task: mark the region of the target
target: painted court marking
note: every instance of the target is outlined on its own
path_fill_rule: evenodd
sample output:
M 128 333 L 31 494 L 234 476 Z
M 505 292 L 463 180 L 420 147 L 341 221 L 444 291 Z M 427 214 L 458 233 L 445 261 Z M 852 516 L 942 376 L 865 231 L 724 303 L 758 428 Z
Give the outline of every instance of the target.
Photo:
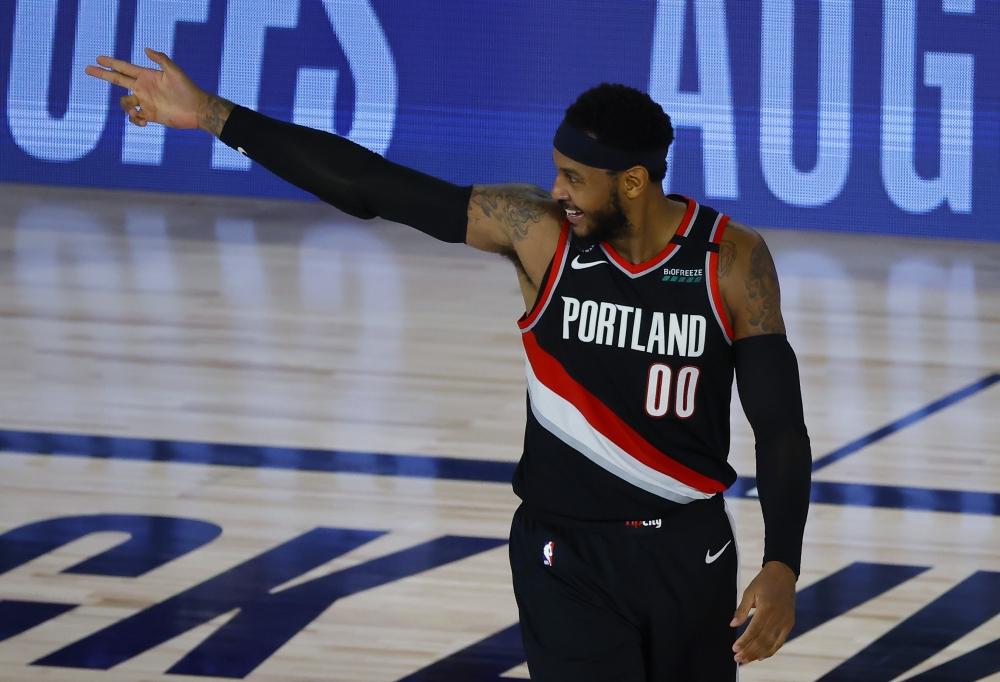
M 84 638 L 71 642 L 31 663 L 38 666 L 102 670 L 114 667 L 236 606 L 246 615 L 233 619 L 173 665 L 167 673 L 240 679 L 248 675 L 336 600 L 360 590 L 371 589 L 505 544 L 503 539 L 444 536 L 302 584 L 274 595 L 271 588 L 385 532 L 318 527 Z M 13 431 L 0 431 L 0 452 L 326 472 L 340 472 L 509 484 L 516 463 L 432 457 Z M 69 573 L 131 577 L 142 574 L 214 539 L 221 529 L 211 523 L 188 519 L 99 515 L 44 520 L 0 535 L 0 574 L 85 534 L 101 530 L 127 530 L 130 540 L 65 570 Z M 821 682 L 886 682 L 921 663 L 1000 613 L 1000 573 L 976 571 L 824 675 Z M 924 573 L 926 566 L 856 563 L 841 568 L 799 591 L 796 626 L 791 640 Z M 814 481 L 811 500 L 824 504 L 911 509 L 1000 516 L 1000 494 Z M 502 682 L 504 673 L 525 661 L 516 623 L 405 677 L 401 682 L 442 682 L 455 679 Z M 823 468 L 1000 382 L 1000 374 L 995 373 L 941 398 L 830 453 L 815 461 L 814 470 Z M 1000 671 L 999 640 L 947 661 L 913 678 L 921 682 L 974 681 Z M 0 642 L 74 609 L 78 605 L 0 599 Z M 738 497 L 755 497 L 756 480 L 743 476 L 725 494 Z M 191 611 L 190 604 L 204 602 L 206 594 L 227 596 L 209 611 Z M 150 538 L 176 534 L 178 542 L 154 543 Z
M 992 386 L 1000 381 L 1000 373 L 993 373 L 945 396 L 901 418 L 851 442 L 813 462 L 813 471 L 817 471 L 845 458 L 863 448 L 924 419 L 935 413 L 953 405 Z
M 7 430 L 0 430 L 0 453 L 13 453 L 164 462 L 225 466 L 443 479 L 495 483 L 509 483 L 517 466 L 515 462 L 361 452 L 126 438 Z M 1000 516 L 1000 493 L 813 481 L 811 501 L 824 504 L 907 509 Z M 814 461 L 813 470 L 817 471 L 963 400 L 1000 383 L 1000 373 L 992 373 L 843 446 Z M 731 497 L 756 497 L 756 479 L 742 476 L 725 494 Z

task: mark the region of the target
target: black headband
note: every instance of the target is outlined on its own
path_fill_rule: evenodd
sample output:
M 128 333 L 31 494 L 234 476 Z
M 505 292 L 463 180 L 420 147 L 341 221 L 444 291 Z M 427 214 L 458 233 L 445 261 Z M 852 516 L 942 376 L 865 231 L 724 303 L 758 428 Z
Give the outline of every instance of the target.
M 667 149 L 649 152 L 631 151 L 608 147 L 578 128 L 574 127 L 563 121 L 555 133 L 553 144 L 556 150 L 571 159 L 587 166 L 613 171 L 623 171 L 636 166 L 643 166 L 652 174 L 665 170 Z

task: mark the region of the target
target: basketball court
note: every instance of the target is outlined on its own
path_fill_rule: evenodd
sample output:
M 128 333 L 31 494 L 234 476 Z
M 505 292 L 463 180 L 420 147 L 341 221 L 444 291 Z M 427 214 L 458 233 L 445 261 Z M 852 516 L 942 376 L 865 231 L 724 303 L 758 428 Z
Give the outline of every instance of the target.
M 319 203 L 0 185 L 0 619 L 0 678 L 6 681 L 218 679 L 384 681 L 526 679 L 505 543 L 517 500 L 509 488 L 525 420 L 524 358 L 515 321 L 523 307 L 509 262 L 386 223 L 355 221 Z M 799 359 L 815 465 L 813 499 L 805 541 L 796 630 L 775 658 L 743 667 L 740 679 L 765 681 L 1000 680 L 1000 244 L 763 229 L 781 277 L 784 316 Z M 731 460 L 742 478 L 725 496 L 737 523 L 744 585 L 760 566 L 763 528 L 754 488 L 753 436 L 734 398 Z

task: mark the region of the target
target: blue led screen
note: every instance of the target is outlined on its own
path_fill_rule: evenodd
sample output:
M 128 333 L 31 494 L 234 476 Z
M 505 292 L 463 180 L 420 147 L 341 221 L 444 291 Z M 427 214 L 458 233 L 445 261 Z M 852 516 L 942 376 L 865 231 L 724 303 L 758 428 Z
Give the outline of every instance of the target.
M 342 134 L 399 162 L 462 184 L 525 181 L 551 186 L 551 138 L 565 108 L 583 90 L 602 81 L 621 82 L 646 90 L 671 114 L 678 129 L 666 186 L 706 202 L 746 223 L 761 226 L 1000 240 L 996 221 L 1000 179 L 1000 3 L 993 0 L 560 0 L 503 2 L 370 0 L 17 0 L 0 4 L 0 105 L 6 125 L 0 126 L 0 181 L 279 197 L 305 196 L 202 132 L 129 127 L 116 102 L 125 91 L 87 77 L 82 69 L 100 53 L 149 65 L 141 49 L 147 45 L 170 54 L 202 87 L 266 114 Z

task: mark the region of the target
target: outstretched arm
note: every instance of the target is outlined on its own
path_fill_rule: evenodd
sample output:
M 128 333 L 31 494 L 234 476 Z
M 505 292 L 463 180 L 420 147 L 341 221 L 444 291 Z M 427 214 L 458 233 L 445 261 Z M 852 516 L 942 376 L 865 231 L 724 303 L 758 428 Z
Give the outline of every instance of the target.
M 769 657 L 782 646 L 794 623 L 795 583 L 799 570 L 803 534 L 808 508 L 812 465 L 809 440 L 804 421 L 797 361 L 786 337 L 780 309 L 780 294 L 774 265 L 766 244 L 755 231 L 731 222 L 720 246 L 719 279 L 726 312 L 733 326 L 737 382 L 742 405 L 755 434 L 757 461 L 757 485 L 765 526 L 765 548 L 762 570 L 746 590 L 733 619 L 734 627 L 746 622 L 751 608 L 757 609 L 748 627 L 734 646 L 735 660 L 744 663 Z
M 152 122 L 175 128 L 202 128 L 286 180 L 350 214 L 362 218 L 380 217 L 412 226 L 443 241 L 467 243 L 477 249 L 507 254 L 518 266 L 523 283 L 537 286 L 555 249 L 562 211 L 545 190 L 527 185 L 461 187 L 393 163 L 339 136 L 270 118 L 203 91 L 166 55 L 147 48 L 145 53 L 160 69 L 145 68 L 105 56 L 97 57 L 98 66 L 87 66 L 86 73 L 131 90 L 120 101 L 131 122 L 142 127 Z

